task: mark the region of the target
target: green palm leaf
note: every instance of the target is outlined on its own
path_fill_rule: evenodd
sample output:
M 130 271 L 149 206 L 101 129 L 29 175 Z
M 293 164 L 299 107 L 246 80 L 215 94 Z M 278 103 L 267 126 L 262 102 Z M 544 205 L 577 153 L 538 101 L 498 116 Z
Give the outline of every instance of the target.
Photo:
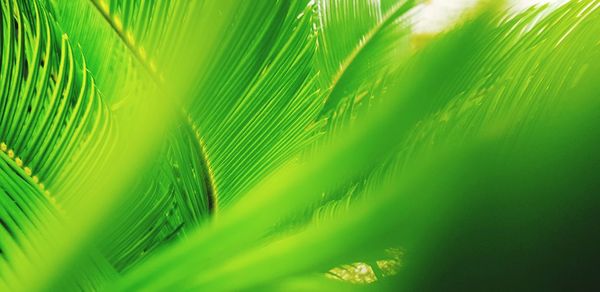
M 2 35 L 7 46 L 2 46 L 2 60 L 1 79 L 2 101 L 0 134 L 2 138 L 0 145 L 2 160 L 2 217 L 4 237 L 1 249 L 11 255 L 2 261 L 2 279 L 8 287 L 14 287 L 17 278 L 12 267 L 17 263 L 31 261 L 33 255 L 41 256 L 33 243 L 37 240 L 48 240 L 48 228 L 53 224 L 59 224 L 64 218 L 62 206 L 71 204 L 78 199 L 67 196 L 66 189 L 75 189 L 81 186 L 78 180 L 89 176 L 93 167 L 99 167 L 102 162 L 96 154 L 107 155 L 114 137 L 112 119 L 85 66 L 81 66 L 74 60 L 73 52 L 66 36 L 57 35 L 52 24 L 43 8 L 34 3 L 29 4 L 4 1 L 2 5 Z M 89 289 L 114 276 L 114 270 L 103 258 L 96 255 L 94 267 L 87 270 L 92 276 L 83 279 L 84 272 L 77 272 L 81 278 L 74 278 L 79 287 Z
M 50 1 L 53 14 L 61 29 L 74 39 L 80 46 L 84 54 L 90 55 L 89 66 L 99 83 L 100 90 L 109 96 L 106 100 L 121 123 L 128 123 L 133 113 L 143 100 L 135 100 L 149 90 L 156 90 L 164 80 L 164 66 L 160 65 L 168 55 L 162 52 L 171 50 L 177 35 L 173 33 L 185 23 L 183 15 L 195 4 L 183 2 L 177 5 L 164 1 L 152 6 L 146 2 L 134 3 L 115 1 L 87 1 Z M 134 211 L 128 210 L 121 215 L 118 225 L 105 239 L 105 252 L 119 271 L 125 269 L 141 259 L 159 245 L 178 235 L 182 231 L 199 223 L 201 219 L 209 213 L 207 200 L 213 200 L 208 188 L 212 186 L 192 182 L 193 177 L 205 177 L 209 175 L 204 158 L 191 151 L 176 153 L 191 155 L 172 159 L 168 153 L 175 150 L 171 149 L 182 144 L 174 134 L 160 154 L 161 160 L 149 173 L 149 177 L 141 179 L 134 191 L 136 195 L 128 203 Z M 104 50 L 115 52 L 107 58 L 91 52 Z M 189 132 L 193 131 L 193 126 L 182 117 L 180 122 Z M 169 215 L 185 219 L 169 219 Z M 180 182 L 187 177 L 188 183 Z M 191 164 L 182 161 L 196 161 Z M 152 229 L 151 236 L 147 231 Z M 148 225 L 155 225 L 149 229 Z
M 416 47 L 411 18 L 418 12 L 415 1 L 389 0 L 365 1 L 245 1 L 1 0 L 0 40 L 0 290 L 52 291 L 57 290 L 227 290 L 414 290 L 553 289 L 593 282 L 594 249 L 598 242 L 592 227 L 598 213 L 597 182 L 598 93 L 600 13 L 598 0 L 573 1 L 557 8 L 540 7 L 509 15 L 502 4 L 482 4 L 465 15 L 456 26 Z M 354 285 L 352 279 L 363 276 L 368 285 Z

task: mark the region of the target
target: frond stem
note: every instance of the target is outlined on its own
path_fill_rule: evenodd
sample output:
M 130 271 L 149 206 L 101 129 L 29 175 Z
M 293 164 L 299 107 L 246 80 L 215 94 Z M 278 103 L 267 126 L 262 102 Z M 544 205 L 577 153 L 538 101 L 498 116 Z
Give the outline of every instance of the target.
M 163 80 L 159 75 L 156 67 L 153 62 L 149 61 L 144 48 L 136 45 L 137 43 L 134 36 L 130 33 L 126 33 L 123 28 L 121 21 L 117 18 L 111 17 L 108 6 L 103 0 L 90 0 L 91 3 L 104 18 L 136 59 L 146 70 L 157 83 L 162 84 Z

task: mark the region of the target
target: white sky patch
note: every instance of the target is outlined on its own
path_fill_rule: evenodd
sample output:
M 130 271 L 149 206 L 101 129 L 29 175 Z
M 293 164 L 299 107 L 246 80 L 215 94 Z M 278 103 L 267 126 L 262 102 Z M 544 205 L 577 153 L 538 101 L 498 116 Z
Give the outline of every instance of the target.
M 553 7 L 557 7 L 570 1 L 568 0 L 516 0 L 518 1 L 513 0 L 512 3 L 513 7 L 512 7 L 515 11 L 519 11 L 524 10 L 532 6 L 537 5 L 549 4 Z
M 473 7 L 480 1 L 478 0 L 431 0 L 420 6 L 415 14 L 414 29 L 416 33 L 435 33 L 443 30 L 454 23 L 466 9 Z M 523 10 L 535 5 L 542 5 L 548 3 L 554 6 L 558 6 L 569 1 L 570 0 L 509 0 L 508 2 L 513 12 Z

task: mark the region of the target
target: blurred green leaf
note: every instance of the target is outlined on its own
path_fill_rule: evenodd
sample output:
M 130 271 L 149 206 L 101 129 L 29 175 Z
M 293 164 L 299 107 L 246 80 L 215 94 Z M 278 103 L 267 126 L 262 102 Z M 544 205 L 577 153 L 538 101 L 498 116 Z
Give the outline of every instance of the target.
M 598 218 L 598 139 L 600 55 L 600 1 L 574 0 L 558 8 L 536 7 L 517 14 L 506 13 L 504 4 L 485 1 L 464 15 L 459 24 L 417 46 L 410 22 L 420 5 L 413 0 L 349 1 L 330 0 L 249 1 L 1 0 L 0 40 L 0 290 L 52 291 L 91 290 L 216 290 L 341 291 L 364 290 L 564 290 L 594 285 L 598 236 L 593 227 Z

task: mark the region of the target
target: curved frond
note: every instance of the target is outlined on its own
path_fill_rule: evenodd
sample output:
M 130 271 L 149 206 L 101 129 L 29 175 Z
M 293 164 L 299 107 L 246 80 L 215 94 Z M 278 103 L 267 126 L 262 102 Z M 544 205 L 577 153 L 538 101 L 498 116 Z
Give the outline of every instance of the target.
M 150 255 L 155 249 L 164 245 L 176 238 L 185 237 L 186 232 L 192 230 L 205 222 L 214 211 L 216 204 L 213 190 L 206 188 L 212 184 L 206 174 L 208 170 L 204 164 L 205 158 L 201 157 L 202 152 L 200 143 L 193 129 L 188 126 L 184 121 L 176 125 L 173 132 L 164 142 L 158 154 L 159 159 L 147 170 L 141 173 L 134 187 L 130 189 L 131 197 L 124 204 L 129 207 L 119 211 L 114 215 L 119 218 L 118 222 L 110 231 L 101 245 L 101 249 L 117 271 L 124 272 Z
M 169 62 L 170 54 L 181 36 L 178 29 L 182 27 L 193 7 L 202 4 L 191 1 L 160 1 L 156 2 L 142 1 L 123 1 L 83 0 L 79 1 L 51 0 L 52 15 L 62 30 L 80 47 L 99 86 L 120 124 L 129 123 L 131 118 L 145 102 L 143 93 L 164 88 L 165 63 Z M 129 201 L 130 209 L 117 212 L 120 219 L 113 230 L 106 234 L 102 249 L 118 271 L 125 270 L 146 256 L 157 247 L 179 236 L 182 231 L 197 225 L 209 215 L 214 206 L 208 206 L 208 201 L 214 204 L 214 192 L 206 159 L 198 147 L 190 144 L 191 135 L 178 133 L 170 136 L 163 148 L 155 155 L 160 161 L 154 169 L 146 172 L 131 190 L 133 199 Z M 177 127 L 183 131 L 195 131 L 190 123 L 180 118 Z M 107 55 L 97 54 L 98 51 L 108 51 Z M 193 180 L 205 177 L 207 180 Z M 120 140 L 128 137 L 115 137 Z
M 502 182 L 502 189 L 517 197 L 531 190 L 545 190 L 534 195 L 541 202 L 546 191 L 552 192 L 554 203 L 569 199 L 570 182 L 579 182 L 586 186 L 592 181 L 589 172 L 556 181 L 555 189 L 547 187 L 546 181 L 554 176 L 564 178 L 568 171 L 556 168 L 561 165 L 596 167 L 597 154 L 588 162 L 582 161 L 596 144 L 596 138 L 571 143 L 575 137 L 596 131 L 598 103 L 588 95 L 597 89 L 597 84 L 581 82 L 581 75 L 569 75 L 572 79 L 564 84 L 587 85 L 573 96 L 588 97 L 586 102 L 568 98 L 569 92 L 558 89 L 547 101 L 554 103 L 562 99 L 561 106 L 549 107 L 535 97 L 545 97 L 550 92 L 533 90 L 529 94 L 505 96 L 502 101 L 507 103 L 527 101 L 524 109 L 539 112 L 503 125 L 493 122 L 482 124 L 485 129 L 458 142 L 453 138 L 441 141 L 439 147 L 427 148 L 411 156 L 404 171 L 396 172 L 387 188 L 381 189 L 368 200 L 361 201 L 318 224 L 307 225 L 306 230 L 283 235 L 279 240 L 262 241 L 276 222 L 287 215 L 297 213 L 321 200 L 324 192 L 359 177 L 378 162 L 384 153 L 396 153 L 419 127 L 438 113 L 462 103 L 462 92 L 471 86 L 476 88 L 485 83 L 495 88 L 502 85 L 503 67 L 496 66 L 495 54 L 519 62 L 518 55 L 510 55 L 522 45 L 530 51 L 540 47 L 543 42 L 530 46 L 521 38 L 523 31 L 513 30 L 521 25 L 513 22 L 497 28 L 496 11 L 485 11 L 482 15 L 438 39 L 411 60 L 387 92 L 381 104 L 353 127 L 333 145 L 323 150 L 305 164 L 287 166 L 252 190 L 216 221 L 192 235 L 187 242 L 176 245 L 153 258 L 124 278 L 122 289 L 174 287 L 193 289 L 263 289 L 263 284 L 303 276 L 364 258 L 391 246 L 422 250 L 420 261 L 428 262 L 427 251 L 436 247 L 435 241 L 428 241 L 430 232 L 443 236 L 443 221 L 470 202 L 488 202 L 481 197 L 481 189 L 505 203 L 498 205 L 484 204 L 495 210 L 515 210 L 504 199 L 504 193 L 494 191 L 495 181 Z M 587 25 L 580 30 L 581 38 L 574 38 L 572 46 L 566 46 L 561 60 L 573 58 L 574 52 L 583 53 L 580 61 L 568 66 L 577 72 L 583 70 L 594 77 L 598 70 L 587 71 L 598 55 L 597 26 Z M 596 1 L 585 1 L 558 9 L 557 14 L 567 13 L 584 22 L 596 23 L 589 7 L 595 7 Z M 569 34 L 577 35 L 577 29 L 563 31 L 561 26 L 540 27 L 538 33 L 553 31 L 540 38 L 552 40 L 553 35 L 563 35 L 556 41 L 567 42 Z M 544 69 L 534 79 L 545 85 L 535 85 L 545 89 L 559 75 Z M 565 149 L 566 144 L 583 151 L 569 152 L 568 158 L 554 155 Z M 493 225 L 493 218 L 483 216 L 493 230 L 499 234 L 508 229 Z M 531 180 L 522 180 L 527 174 L 544 168 L 544 174 Z M 408 282 L 403 285 L 410 288 L 420 279 L 408 271 L 407 276 L 416 282 Z M 576 188 L 578 196 L 589 197 L 586 187 Z M 514 135 L 522 127 L 532 135 Z M 372 222 L 385 223 L 390 223 L 381 227 L 371 226 Z M 559 114 L 562 108 L 572 108 L 566 115 Z M 530 207 L 534 197 L 523 196 Z M 202 273 L 188 272 L 192 267 L 202 269 Z M 530 226 L 540 226 L 540 221 L 532 220 Z M 488 56 L 489 48 L 501 48 Z M 526 22 L 530 15 L 526 14 L 519 17 Z M 548 45 L 543 51 L 550 51 L 556 47 Z M 578 44 L 582 51 L 572 51 Z M 537 31 L 527 26 L 524 31 Z M 511 118 L 506 110 L 503 118 Z M 267 271 L 254 267 L 270 267 Z
M 599 186 L 600 85 L 600 0 L 575 0 L 556 8 L 538 7 L 511 15 L 502 4 L 487 1 L 466 14 L 459 24 L 416 48 L 410 44 L 410 17 L 417 0 L 292 0 L 250 1 L 0 0 L 0 290 L 146 290 L 283 291 L 442 290 L 450 286 L 461 290 L 559 288 L 596 281 L 595 269 L 581 266 L 596 263 L 595 252 L 600 242 L 592 229 L 600 214 Z
M 49 224 L 59 224 L 64 218 L 64 214 L 57 201 L 52 197 L 33 180 L 28 173 L 11 158 L 4 152 L 0 152 L 0 247 L 0 253 L 4 255 L 0 261 L 0 287 L 4 290 L 19 289 L 20 283 L 15 281 L 20 275 L 16 274 L 13 267 L 14 263 L 31 262 L 33 258 L 45 258 L 35 247 L 34 242 L 41 240 L 52 242 L 47 233 Z M 74 275 L 70 283 L 64 283 L 65 287 L 70 287 L 71 289 L 94 290 L 104 285 L 107 281 L 116 279 L 116 273 L 112 267 L 101 255 L 97 253 L 85 260 L 93 262 L 87 270 L 73 271 Z
M 1 48 L 0 115 L 0 137 L 3 213 L 0 217 L 5 231 L 9 236 L 3 236 L 2 253 L 6 255 L 3 268 L 2 278 L 11 289 L 17 289 L 21 283 L 12 282 L 18 278 L 12 265 L 29 262 L 34 258 L 43 257 L 34 242 L 44 241 L 51 242 L 47 235 L 49 225 L 62 223 L 64 212 L 62 206 L 71 204 L 76 198 L 65 196 L 79 187 L 81 179 L 88 176 L 103 163 L 102 157 L 110 151 L 114 128 L 111 116 L 84 64 L 80 66 L 75 59 L 67 37 L 57 35 L 53 24 L 43 8 L 36 3 L 19 3 L 12 1 L 2 1 L 1 15 L 3 44 Z M 81 289 L 96 289 L 108 279 L 114 278 L 115 271 L 100 255 L 96 253 L 89 268 L 78 272 L 72 281 Z
M 126 103 L 128 111 L 140 102 L 131 99 L 139 95 L 142 86 L 153 86 L 163 78 L 164 68 L 161 64 L 167 63 L 165 52 L 176 46 L 177 30 L 181 28 L 192 6 L 197 5 L 196 1 L 151 1 L 61 0 L 45 0 L 52 4 L 54 15 L 62 30 L 70 36 L 81 48 L 88 61 L 91 70 L 98 81 L 100 89 L 104 94 L 113 109 L 121 109 Z M 111 52 L 108 54 L 97 54 L 98 51 Z
M 397 68 L 401 64 L 402 56 L 408 54 L 408 24 L 398 22 L 414 5 L 413 1 L 398 1 L 388 8 L 380 1 L 350 1 L 324 0 L 318 2 L 317 43 L 316 66 L 319 72 L 320 86 L 327 89 L 326 98 L 320 116 L 329 114 L 340 105 L 343 99 L 350 99 L 346 101 L 351 109 L 355 103 L 368 103 L 369 93 L 372 89 L 373 84 Z
M 61 198 L 62 190 L 73 188 L 82 177 L 86 177 L 94 167 L 101 163 L 101 156 L 106 154 L 110 147 L 110 141 L 114 134 L 110 113 L 98 93 L 84 63 L 82 69 L 76 62 L 66 36 L 56 36 L 51 23 L 43 10 L 40 10 L 36 3 L 15 5 L 3 1 L 3 31 L 4 43 L 10 45 L 2 46 L 2 75 L 0 87 L 2 91 L 1 108 L 0 147 L 40 185 L 53 191 L 63 203 L 73 198 Z M 15 11 L 15 17 L 9 16 L 8 11 Z
M 236 21 L 230 29 L 229 34 L 222 39 L 216 54 L 207 71 L 202 74 L 195 91 L 197 96 L 189 112 L 196 125 L 209 157 L 219 204 L 224 207 L 230 205 L 244 192 L 296 154 L 311 134 L 306 131 L 318 110 L 320 98 L 317 90 L 315 73 L 310 63 L 314 53 L 313 36 L 310 24 L 313 14 L 313 6 L 306 7 L 306 1 L 277 1 L 273 3 L 247 3 L 241 4 L 235 17 Z
M 589 62 L 598 51 L 594 36 L 594 25 L 598 16 L 593 13 L 597 6 L 584 1 L 571 3 L 540 18 L 540 14 L 545 12 L 545 8 L 535 8 L 500 21 L 494 32 L 494 41 L 472 55 L 472 62 L 467 63 L 459 76 L 469 76 L 452 83 L 442 89 L 445 94 L 454 98 L 449 104 L 425 117 L 412 129 L 410 134 L 394 154 L 386 159 L 384 164 L 367 172 L 366 176 L 339 189 L 329 196 L 335 200 L 324 202 L 332 207 L 322 207 L 337 209 L 349 204 L 350 193 L 372 193 L 372 186 L 377 186 L 393 177 L 394 172 L 402 171 L 406 164 L 421 153 L 450 144 L 458 145 L 476 136 L 485 136 L 504 129 L 512 129 L 515 135 L 527 135 L 527 125 L 535 124 L 548 112 L 562 107 L 571 101 L 567 93 L 575 88 L 583 75 L 587 74 Z M 413 74 L 411 70 L 419 70 L 419 64 L 412 69 L 407 69 L 406 75 Z M 310 209 L 322 214 L 318 207 Z M 311 216 L 309 211 L 304 217 Z

